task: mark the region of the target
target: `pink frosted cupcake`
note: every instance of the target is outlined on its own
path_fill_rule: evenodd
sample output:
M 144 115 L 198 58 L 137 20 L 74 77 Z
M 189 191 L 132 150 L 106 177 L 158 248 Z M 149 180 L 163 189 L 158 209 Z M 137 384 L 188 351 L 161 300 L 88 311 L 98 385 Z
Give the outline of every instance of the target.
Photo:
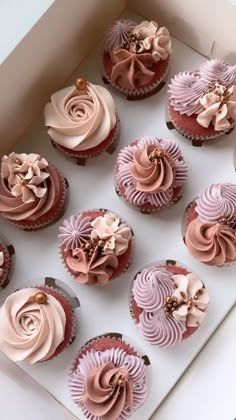
M 75 82 L 75 86 L 71 86 L 63 89 L 55 93 L 51 96 L 51 102 L 46 105 L 44 114 L 45 116 L 45 124 L 48 128 L 48 133 L 52 140 L 52 144 L 67 155 L 74 157 L 79 165 L 85 165 L 86 159 L 96 156 L 105 151 L 109 153 L 113 153 L 117 144 L 119 129 L 119 120 L 116 114 L 115 104 L 111 95 L 104 87 L 90 83 L 79 77 Z
M 74 339 L 74 314 L 69 302 L 58 290 L 45 286 L 38 286 L 19 290 L 10 295 L 0 309 L 0 350 L 8 356 L 12 361 L 25 361 L 31 364 L 44 361 L 51 359 L 63 351 Z
M 13 245 L 7 246 L 0 240 L 0 288 L 4 289 L 8 284 L 10 280 L 11 261 L 12 257 L 12 256 L 15 252 Z
M 188 170 L 180 149 L 178 145 L 171 140 L 164 140 L 153 137 L 144 137 L 133 142 L 119 153 L 115 170 L 116 186 L 116 190 L 117 194 L 125 199 L 130 204 L 138 209 L 143 213 L 149 213 L 156 211 L 174 204 L 182 197 L 184 185 L 187 179 Z
M 195 71 L 178 73 L 171 81 L 168 92 L 168 99 L 170 118 L 175 128 L 182 134 L 193 141 L 193 145 L 200 145 L 205 141 L 213 139 L 231 131 L 235 124 L 236 120 L 236 66 L 231 66 L 218 59 L 214 59 L 204 63 Z
M 168 30 L 164 27 L 160 27 L 155 21 L 144 21 L 139 24 L 129 20 L 122 19 L 114 22 L 108 29 L 105 35 L 104 45 L 103 62 L 105 79 L 121 92 L 132 99 L 141 99 L 157 92 L 166 76 L 169 68 L 170 54 L 172 53 L 170 36 Z
M 206 315 L 206 311 L 209 300 L 208 294 L 202 282 L 196 275 L 172 260 L 166 260 L 166 261 L 154 263 L 144 268 L 136 274 L 132 288 L 130 307 L 131 314 L 140 331 L 144 338 L 152 344 L 161 348 L 165 348 L 173 346 L 187 338 L 195 332 L 202 323 Z
M 37 154 L 32 153 L 28 154 L 23 153 L 19 154 L 13 152 L 8 156 L 3 156 L 1 165 L 0 188 L 0 213 L 3 218 L 8 220 L 17 226 L 25 230 L 35 230 L 40 229 L 58 220 L 63 214 L 66 201 L 66 192 L 68 188 L 68 183 L 66 179 L 57 168 L 47 162 L 44 158 Z
M 104 209 L 97 209 L 83 212 L 77 216 L 72 216 L 67 220 L 65 220 L 59 230 L 60 250 L 63 262 L 68 270 L 75 278 L 78 283 L 90 285 L 96 284 L 103 287 L 109 281 L 117 277 L 128 268 L 131 262 L 133 245 L 132 244 L 132 230 L 121 218 L 112 212 Z
M 236 261 L 236 185 L 228 183 L 213 184 L 201 192 L 196 200 L 195 200 L 188 206 L 185 217 L 183 234 L 187 248 L 193 257 L 206 264 L 212 266 L 219 266 L 228 265 Z
M 146 376 L 146 364 L 150 363 L 146 355 L 142 357 L 128 344 L 122 340 L 122 334 L 111 333 L 96 338 L 86 343 L 79 352 L 75 360 L 69 379 L 69 386 L 71 397 L 74 402 L 82 411 L 85 417 L 91 420 L 99 420 L 126 419 L 133 415 L 135 411 L 141 407 L 147 398 L 148 388 Z

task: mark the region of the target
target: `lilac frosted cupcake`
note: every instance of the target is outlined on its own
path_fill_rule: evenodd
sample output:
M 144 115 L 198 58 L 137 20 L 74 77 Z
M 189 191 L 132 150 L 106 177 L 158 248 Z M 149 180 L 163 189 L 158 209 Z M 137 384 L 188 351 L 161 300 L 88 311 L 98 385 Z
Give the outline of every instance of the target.
M 183 229 L 183 234 L 187 248 L 193 257 L 206 264 L 212 266 L 219 266 L 228 265 L 236 261 L 236 185 L 228 183 L 213 184 L 201 192 L 196 200 L 195 200 L 187 207 Z
M 133 318 L 144 338 L 152 344 L 159 347 L 164 348 L 173 346 L 187 338 L 195 332 L 202 323 L 206 315 L 206 311 L 209 300 L 208 294 L 202 282 L 196 275 L 172 260 L 166 260 L 166 261 L 154 263 L 146 267 L 137 273 L 133 283 L 130 304 L 130 311 Z
M 179 201 L 182 196 L 184 185 L 187 179 L 188 169 L 179 147 L 174 141 L 159 139 L 154 137 L 147 136 L 133 142 L 119 153 L 115 169 L 116 187 L 117 194 L 122 197 L 130 204 L 138 209 L 143 213 L 150 213 L 172 205 Z
M 146 375 L 146 365 L 150 363 L 147 356 L 142 356 L 122 339 L 122 334 L 110 333 L 96 338 L 86 343 L 79 352 L 75 360 L 69 380 L 69 386 L 71 397 L 75 404 L 80 407 L 87 419 L 94 420 L 128 419 L 144 403 L 147 397 L 148 389 Z
M 169 111 L 171 120 L 176 129 L 186 137 L 192 140 L 194 145 L 201 145 L 203 141 L 210 140 L 220 136 L 233 128 L 236 121 L 236 65 L 231 66 L 219 59 L 215 59 L 202 63 L 196 71 L 178 73 L 171 81 L 168 92 Z

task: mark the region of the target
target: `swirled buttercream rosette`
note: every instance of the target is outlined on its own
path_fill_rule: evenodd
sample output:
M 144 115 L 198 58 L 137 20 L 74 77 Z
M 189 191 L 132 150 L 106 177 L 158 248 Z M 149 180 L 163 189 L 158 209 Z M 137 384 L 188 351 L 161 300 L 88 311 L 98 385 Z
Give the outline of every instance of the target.
M 236 185 L 229 183 L 213 184 L 203 190 L 196 199 L 189 204 L 184 215 L 182 226 L 182 232 L 186 246 L 192 256 L 203 263 L 212 266 L 226 266 L 235 263 L 236 259 Z
M 214 59 L 202 64 L 195 71 L 178 73 L 171 81 L 168 91 L 168 104 L 170 119 L 176 129 L 185 137 L 192 140 L 193 144 L 200 146 L 202 142 L 216 138 L 226 133 L 230 133 L 236 122 L 236 66 L 231 66 L 219 59 Z
M 111 211 L 104 209 L 97 209 L 85 211 L 76 216 L 72 216 L 68 219 L 64 221 L 62 225 L 59 229 L 60 252 L 62 261 L 66 268 L 79 284 L 104 286 L 111 280 L 117 277 L 123 272 L 127 270 L 131 262 L 133 250 L 133 243 L 132 238 L 133 234 L 132 230 L 118 215 Z
M 131 417 L 135 411 L 139 409 L 145 402 L 148 395 L 147 366 L 150 362 L 147 356 L 142 356 L 139 352 L 129 345 L 121 334 L 115 333 L 109 333 L 95 338 L 87 342 L 80 350 L 75 359 L 69 378 L 69 388 L 71 397 L 74 402 L 81 410 L 86 418 L 91 420 L 100 419 L 108 420 L 113 419 L 127 419 Z
M 165 140 L 154 137 L 147 136 L 133 142 L 119 153 L 116 164 L 115 171 L 116 193 L 128 203 L 143 213 L 150 213 L 172 205 L 178 202 L 182 196 L 185 182 L 186 182 L 188 173 L 187 165 L 183 157 L 179 147 L 173 140 Z
M 167 28 L 159 26 L 155 21 L 144 21 L 139 24 L 128 20 L 119 20 L 110 25 L 105 35 L 104 42 L 103 64 L 105 77 L 108 82 L 122 93 L 133 99 L 141 99 L 157 92 L 161 87 L 169 69 L 170 54 L 172 53 L 170 35 Z
M 152 263 L 141 269 L 135 276 L 132 286 L 130 300 L 130 310 L 132 318 L 138 326 L 139 331 L 147 341 L 156 346 L 162 348 L 172 347 L 187 338 L 195 332 L 202 323 L 206 315 L 206 311 L 209 301 L 209 297 L 202 281 L 188 269 L 178 262 L 171 260 L 165 260 Z
M 48 163 L 46 159 L 37 154 L 33 153 L 28 154 L 22 153 L 18 154 L 13 152 L 8 156 L 3 156 L 1 163 L 0 190 L 0 215 L 20 228 L 27 230 L 38 230 L 58 220 L 62 215 L 65 209 L 66 203 L 66 197 L 68 189 L 68 182 L 62 173 L 54 166 Z
M 53 145 L 58 148 L 64 153 L 77 159 L 77 164 L 85 164 L 86 159 L 98 155 L 104 151 L 111 153 L 115 150 L 116 142 L 119 132 L 119 119 L 116 113 L 115 104 L 111 95 L 103 86 L 93 84 L 81 78 L 76 78 L 75 85 L 63 89 L 55 93 L 51 96 L 51 102 L 46 105 L 44 113 L 45 119 L 45 124 L 48 128 L 48 133 L 52 140 Z
M 25 361 L 31 364 L 50 360 L 61 353 L 64 349 L 72 343 L 75 335 L 75 321 L 74 310 L 75 304 L 71 299 L 60 285 L 60 281 L 47 277 L 44 285 L 28 287 L 17 291 L 9 295 L 0 309 L 0 317 L 1 321 L 0 332 L 0 348 L 12 361 Z

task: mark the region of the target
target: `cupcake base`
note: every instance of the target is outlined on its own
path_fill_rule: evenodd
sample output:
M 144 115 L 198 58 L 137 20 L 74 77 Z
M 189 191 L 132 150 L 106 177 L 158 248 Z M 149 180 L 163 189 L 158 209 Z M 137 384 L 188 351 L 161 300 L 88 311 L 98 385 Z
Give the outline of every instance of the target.
M 228 129 L 219 131 L 215 131 L 213 126 L 211 125 L 207 128 L 200 126 L 196 120 L 196 115 L 188 116 L 184 114 L 182 115 L 178 112 L 174 110 L 173 105 L 172 107 L 169 102 L 168 109 L 170 120 L 166 124 L 169 129 L 175 128 L 178 132 L 186 138 L 192 141 L 192 145 L 197 147 L 201 147 L 204 142 L 208 141 L 213 140 L 225 134 L 229 135 L 234 129 L 236 122 L 230 121 L 231 125 Z
M 104 83 L 108 83 L 112 85 L 116 89 L 127 97 L 127 100 L 139 100 L 144 99 L 153 95 L 162 89 L 165 84 L 164 81 L 167 77 L 169 70 L 169 56 L 166 60 L 162 60 L 156 63 L 150 68 L 155 74 L 151 81 L 148 83 L 143 85 L 137 86 L 133 89 L 127 89 L 120 86 L 116 83 L 113 83 L 111 80 L 112 64 L 109 53 L 104 52 L 103 57 L 103 68 L 104 74 L 103 79 Z
M 106 151 L 108 154 L 113 154 L 118 144 L 119 139 L 120 125 L 120 121 L 117 115 L 117 120 L 115 125 L 105 140 L 97 146 L 90 149 L 85 150 L 81 151 L 72 150 L 57 144 L 52 139 L 51 141 L 52 145 L 64 154 L 73 158 L 74 158 L 77 165 L 82 166 L 86 166 L 86 160 L 97 156 Z

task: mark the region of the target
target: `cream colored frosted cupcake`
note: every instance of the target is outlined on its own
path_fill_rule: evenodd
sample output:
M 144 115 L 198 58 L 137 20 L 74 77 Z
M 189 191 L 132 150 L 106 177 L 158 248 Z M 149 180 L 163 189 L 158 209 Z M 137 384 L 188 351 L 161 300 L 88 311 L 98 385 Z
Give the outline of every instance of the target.
M 79 78 L 75 80 L 75 85 L 63 89 L 55 93 L 51 97 L 51 102 L 46 105 L 44 114 L 45 116 L 45 124 L 48 128 L 48 133 L 52 140 L 52 144 L 64 153 L 77 159 L 77 164 L 84 165 L 87 159 L 98 155 L 104 151 L 111 153 L 115 150 L 119 129 L 119 120 L 116 113 L 115 104 L 111 95 L 104 87 L 90 83 L 84 79 Z

